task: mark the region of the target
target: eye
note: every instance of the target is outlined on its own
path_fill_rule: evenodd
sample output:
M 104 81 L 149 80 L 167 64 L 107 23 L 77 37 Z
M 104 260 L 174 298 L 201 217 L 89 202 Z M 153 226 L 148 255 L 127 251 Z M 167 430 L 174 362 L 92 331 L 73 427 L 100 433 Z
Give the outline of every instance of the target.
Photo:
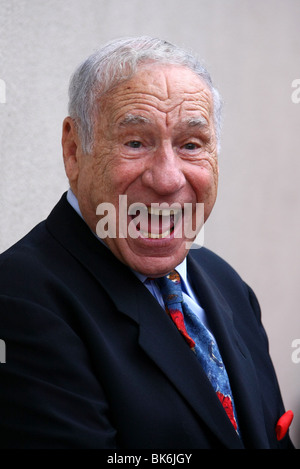
M 200 149 L 201 147 L 201 146 L 200 142 L 188 142 L 181 146 L 182 150 L 190 152 L 194 152 Z
M 141 142 L 136 140 L 134 140 L 127 142 L 126 145 L 127 146 L 131 148 L 136 149 L 141 148 L 142 144 Z
M 194 150 L 198 148 L 198 145 L 194 143 L 190 142 L 188 143 L 186 143 L 183 147 L 184 149 L 189 150 Z

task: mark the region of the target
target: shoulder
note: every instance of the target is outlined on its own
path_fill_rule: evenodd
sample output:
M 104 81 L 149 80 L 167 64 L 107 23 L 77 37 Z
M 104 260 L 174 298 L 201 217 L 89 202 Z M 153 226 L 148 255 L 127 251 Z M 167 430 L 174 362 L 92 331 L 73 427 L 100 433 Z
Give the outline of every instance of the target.
M 202 247 L 203 248 L 191 250 L 188 256 L 188 262 L 195 268 L 200 269 L 210 282 L 212 282 L 224 296 L 231 302 L 241 302 L 245 301 L 251 304 L 252 309 L 256 312 L 257 317 L 260 317 L 260 307 L 256 296 L 252 289 L 229 263 L 217 254 L 206 248 Z
M 67 251 L 52 235 L 47 228 L 47 221 L 42 221 L 21 239 L 0 255 L 0 295 L 34 301 L 40 299 L 41 297 L 48 298 L 53 285 L 57 285 L 62 282 L 63 278 L 71 274 L 73 266 L 72 258 Z
M 34 266 L 38 264 L 42 264 L 43 256 L 43 252 L 47 251 L 48 237 L 45 228 L 45 223 L 41 222 L 21 239 L 5 251 L 0 256 L 0 277 L 6 276 L 13 272 L 17 274 L 18 272 L 24 274 L 26 270 L 30 270 L 34 269 Z
M 49 226 L 51 223 L 59 229 L 69 229 L 68 238 L 71 239 L 73 234 L 77 230 L 71 228 L 72 222 L 73 210 L 66 201 L 64 195 L 52 211 L 46 220 L 39 223 L 21 239 L 0 255 L 0 294 L 4 293 L 9 296 L 22 291 L 26 296 L 38 291 L 39 286 L 46 283 L 46 278 L 60 277 L 62 278 L 70 272 L 73 266 L 72 262 L 73 260 L 68 251 L 68 247 L 67 243 L 63 243 L 59 238 L 54 236 Z M 76 213 L 75 217 L 79 218 Z M 32 289 L 28 291 L 25 289 Z
M 210 250 L 203 247 L 199 249 L 192 249 L 188 256 L 191 260 L 199 265 L 208 275 L 212 275 L 216 280 L 220 279 L 224 280 L 224 274 L 237 281 L 243 281 L 239 275 L 233 267 L 225 260 L 217 254 Z

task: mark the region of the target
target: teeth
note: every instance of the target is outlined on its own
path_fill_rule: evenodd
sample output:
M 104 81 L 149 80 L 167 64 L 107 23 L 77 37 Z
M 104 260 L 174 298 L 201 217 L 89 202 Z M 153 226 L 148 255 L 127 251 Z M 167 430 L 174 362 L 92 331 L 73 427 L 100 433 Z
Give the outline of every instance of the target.
M 174 215 L 181 213 L 181 209 L 177 208 L 160 208 L 156 207 L 151 206 L 147 207 L 149 215 L 166 216 Z
M 145 232 L 141 230 L 139 231 L 143 237 L 148 238 L 155 239 L 164 238 L 170 235 L 171 234 L 171 230 L 166 230 L 165 232 L 161 233 L 153 233 Z
M 149 206 L 144 205 L 140 207 L 137 203 L 134 208 L 136 212 L 132 212 L 132 215 L 135 215 L 137 210 L 146 214 L 146 212 L 149 216 L 154 217 L 161 217 L 162 224 L 167 225 L 167 220 L 163 217 L 168 217 L 171 226 L 167 227 L 165 226 L 165 232 L 156 232 L 160 230 L 159 229 L 158 224 L 160 221 L 154 218 L 153 221 L 157 225 L 157 229 L 154 230 L 155 232 L 144 231 L 141 226 L 138 229 L 142 237 L 152 239 L 159 239 L 169 237 L 174 230 L 174 225 L 179 218 L 182 214 L 182 207 L 177 203 L 178 207 L 169 207 L 161 206 L 157 203 L 154 203 Z M 144 228 L 146 228 L 145 221 L 140 224 L 144 224 Z M 136 219 L 136 223 L 139 221 Z M 151 223 L 152 219 L 151 217 Z

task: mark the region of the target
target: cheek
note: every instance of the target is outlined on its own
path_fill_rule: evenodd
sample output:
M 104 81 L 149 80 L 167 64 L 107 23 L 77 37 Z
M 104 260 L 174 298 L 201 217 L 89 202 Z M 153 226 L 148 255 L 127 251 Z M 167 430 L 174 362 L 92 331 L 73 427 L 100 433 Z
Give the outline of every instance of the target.
M 94 195 L 100 199 L 106 198 L 112 191 L 114 184 L 115 175 L 116 171 L 113 155 L 111 149 L 103 146 L 102 146 L 95 149 L 94 151 L 89 169 L 89 177 L 91 184 L 91 189 Z
M 141 183 L 141 177 L 145 168 L 144 161 L 132 160 L 125 160 L 119 158 L 115 160 L 117 163 L 110 166 L 110 170 L 106 172 L 106 174 L 111 184 L 114 188 L 117 193 L 125 195 L 129 192 L 132 193 L 140 192 L 142 190 Z
M 83 159 L 84 158 L 86 158 L 86 160 L 82 162 L 82 163 L 79 170 L 78 183 L 78 189 L 81 194 L 86 194 L 87 197 L 90 192 L 91 188 L 93 171 L 92 166 L 92 162 L 89 158 L 88 156 L 84 155 Z
M 198 170 L 196 175 L 194 175 L 193 179 L 190 179 L 190 183 L 193 189 L 196 199 L 196 203 L 204 203 L 204 220 L 206 221 L 210 214 L 212 210 L 216 200 L 217 194 L 217 190 L 218 182 L 217 171 L 212 171 L 212 167 L 203 167 Z
M 101 158 L 97 158 L 92 169 L 92 187 L 91 187 L 94 197 L 98 204 L 101 202 L 110 202 L 116 204 L 116 208 L 118 205 L 119 195 L 125 195 L 129 192 L 137 191 L 137 182 L 142 171 L 141 165 L 134 161 L 125 161 L 119 158 L 117 154 L 111 153 L 107 155 L 102 154 Z
M 196 194 L 198 202 L 208 202 L 209 198 L 214 198 L 217 190 L 218 180 L 218 170 L 212 170 L 212 168 L 209 164 L 208 166 L 202 166 L 190 180 Z
M 206 183 L 204 186 L 203 203 L 204 201 L 204 215 L 205 221 L 206 221 L 210 214 L 213 208 L 216 201 L 218 185 L 218 173 L 217 171 L 213 173 L 210 173 L 210 176 L 206 178 Z

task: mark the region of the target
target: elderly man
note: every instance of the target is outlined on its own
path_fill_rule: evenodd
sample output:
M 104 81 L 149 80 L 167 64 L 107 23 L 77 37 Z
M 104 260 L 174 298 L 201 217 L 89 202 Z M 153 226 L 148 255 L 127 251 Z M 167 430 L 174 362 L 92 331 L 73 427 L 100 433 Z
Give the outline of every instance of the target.
M 62 142 L 65 168 L 70 187 L 47 219 L 1 256 L 0 308 L 1 336 L 7 346 L 7 359 L 0 369 L 1 448 L 148 448 L 152 449 L 233 448 L 292 448 L 288 434 L 291 412 L 285 413 L 268 350 L 267 338 L 261 323 L 259 306 L 253 292 L 225 262 L 205 248 L 191 249 L 191 243 L 210 214 L 217 196 L 220 99 L 207 72 L 194 57 L 165 41 L 142 37 L 115 41 L 96 52 L 77 69 L 70 83 L 69 117 L 64 120 Z

